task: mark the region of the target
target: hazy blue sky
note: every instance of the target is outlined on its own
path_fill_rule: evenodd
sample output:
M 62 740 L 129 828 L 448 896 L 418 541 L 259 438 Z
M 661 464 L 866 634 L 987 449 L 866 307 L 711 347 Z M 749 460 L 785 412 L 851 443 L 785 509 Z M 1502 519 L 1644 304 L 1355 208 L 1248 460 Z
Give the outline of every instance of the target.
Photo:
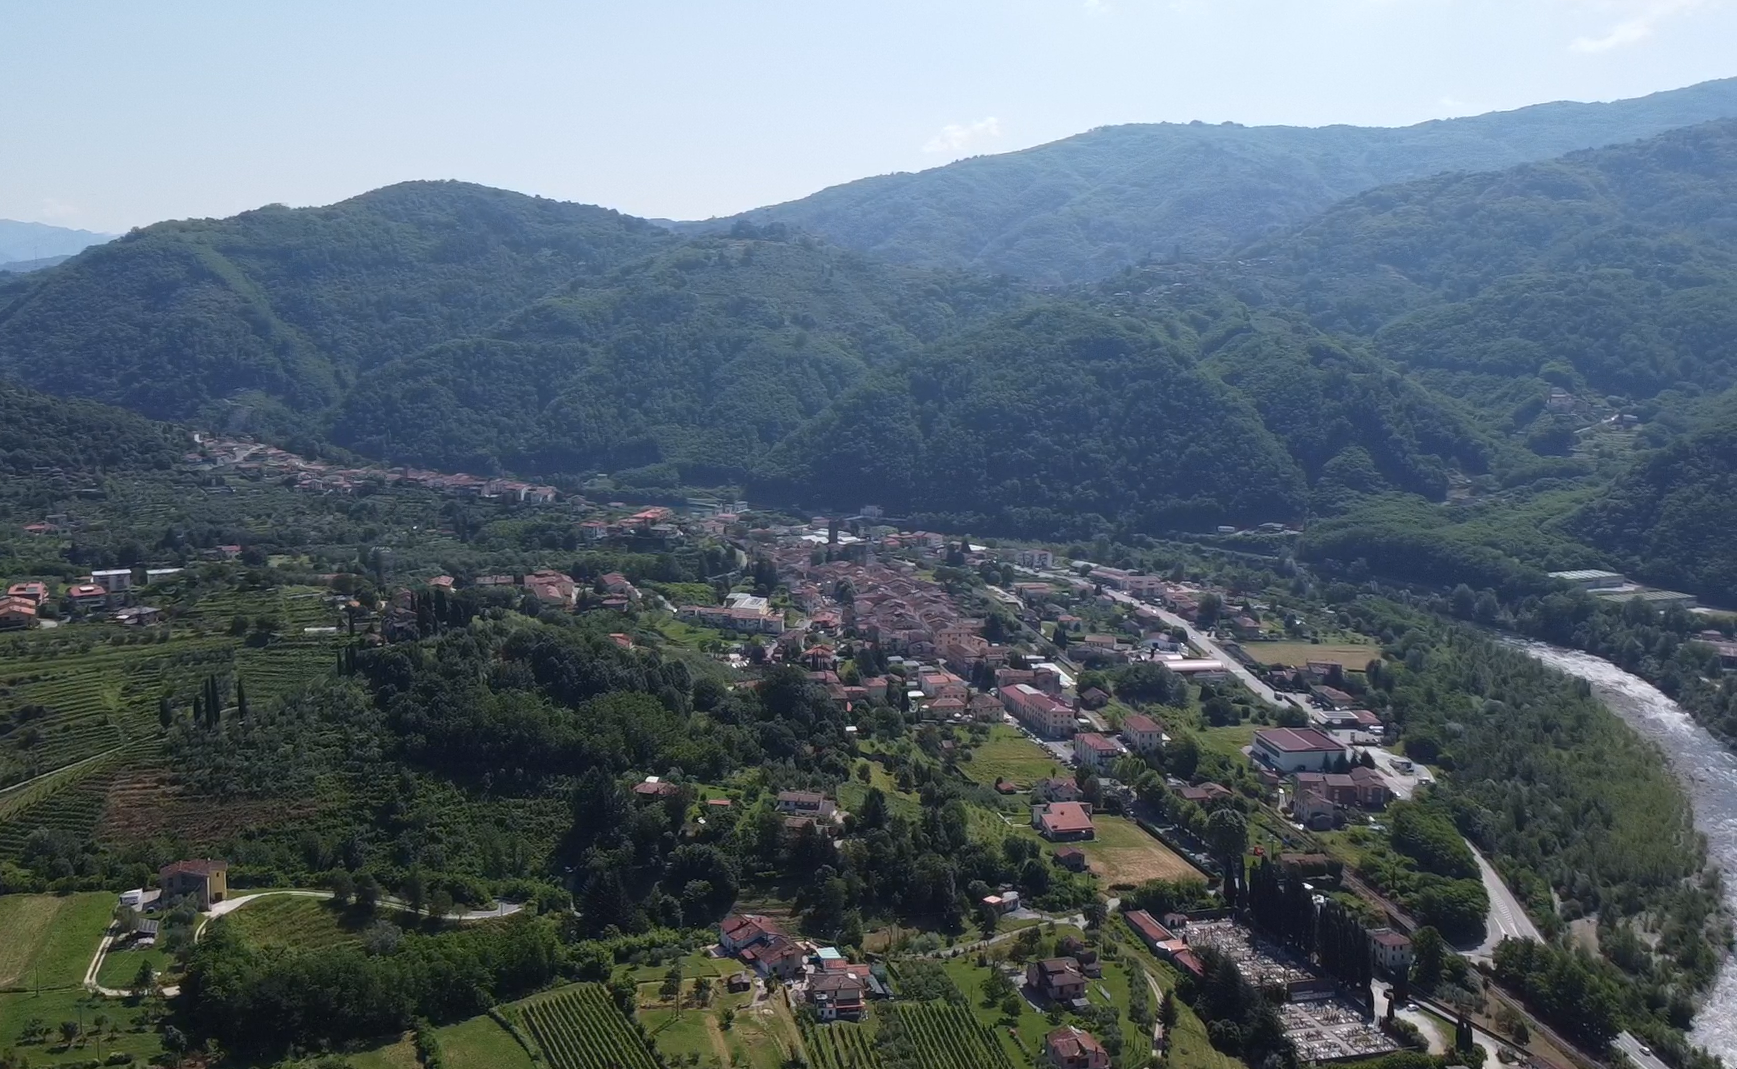
M 1397 125 L 1559 99 L 1615 99 L 1737 74 L 1737 0 L 613 0 L 607 3 L 184 2 L 136 3 L 0 0 L 0 216 L 113 231 L 170 217 L 222 215 L 264 203 L 321 204 L 402 179 L 454 177 L 654 216 L 703 217 L 785 200 L 849 179 L 1038 144 L 1103 124 L 1150 121 Z

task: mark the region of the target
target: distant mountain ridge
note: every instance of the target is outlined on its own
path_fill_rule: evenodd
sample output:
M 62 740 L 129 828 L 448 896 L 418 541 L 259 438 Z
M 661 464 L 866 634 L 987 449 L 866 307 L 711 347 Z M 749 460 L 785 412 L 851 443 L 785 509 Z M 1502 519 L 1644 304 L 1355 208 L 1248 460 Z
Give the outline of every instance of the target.
M 21 266 L 29 262 L 73 255 L 88 247 L 112 240 L 117 235 L 53 226 L 47 224 L 0 219 L 0 270 L 30 270 L 35 268 Z
M 1737 115 L 1737 79 L 1726 79 L 1611 103 L 1555 103 L 1399 128 L 1327 127 L 1252 127 L 1195 123 L 1106 127 L 1019 152 L 971 158 L 931 170 L 866 178 L 724 219 L 675 224 L 686 232 L 726 228 L 736 219 L 785 223 L 821 236 L 835 244 L 901 264 L 1004 272 L 1045 284 L 1096 279 L 1144 259 L 1218 257 L 1305 220 L 1334 203 L 1368 189 L 1447 172 L 1496 170 L 1584 149 L 1649 138 L 1670 129 Z

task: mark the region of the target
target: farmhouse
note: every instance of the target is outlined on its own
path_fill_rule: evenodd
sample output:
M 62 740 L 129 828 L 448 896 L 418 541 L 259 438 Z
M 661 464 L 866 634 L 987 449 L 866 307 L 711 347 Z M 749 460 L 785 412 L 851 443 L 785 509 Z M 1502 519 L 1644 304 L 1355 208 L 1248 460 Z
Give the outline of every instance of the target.
M 805 817 L 818 821 L 830 821 L 836 818 L 837 804 L 820 792 L 798 791 L 784 791 L 779 794 L 777 800 L 777 811 L 787 816 Z
M 1045 1055 L 1050 1069 L 1109 1069 L 1110 1057 L 1103 1045 L 1090 1033 L 1073 1026 L 1063 1026 L 1047 1034 L 1045 1041 Z
M 219 860 L 197 859 L 176 862 L 159 869 L 159 882 L 164 898 L 190 896 L 195 900 L 200 910 L 209 910 L 213 904 L 222 901 L 226 897 L 227 862 Z
M 857 1020 L 863 1015 L 866 984 L 861 978 L 849 972 L 828 970 L 816 974 L 808 981 L 804 994 L 805 1000 L 814 1007 L 820 1020 L 829 1021 L 838 1019 Z
M 1086 978 L 1077 960 L 1071 957 L 1058 957 L 1031 963 L 1027 967 L 1026 982 L 1037 993 L 1053 1001 L 1066 1003 L 1085 998 Z
M 1311 728 L 1272 728 L 1255 732 L 1250 755 L 1255 761 L 1283 774 L 1307 771 L 1329 771 L 1337 763 L 1345 759 L 1346 747 L 1321 731 Z
M 738 955 L 746 948 L 763 943 L 782 933 L 778 925 L 767 917 L 756 915 L 730 914 L 719 924 L 720 938 L 718 946 L 729 955 Z

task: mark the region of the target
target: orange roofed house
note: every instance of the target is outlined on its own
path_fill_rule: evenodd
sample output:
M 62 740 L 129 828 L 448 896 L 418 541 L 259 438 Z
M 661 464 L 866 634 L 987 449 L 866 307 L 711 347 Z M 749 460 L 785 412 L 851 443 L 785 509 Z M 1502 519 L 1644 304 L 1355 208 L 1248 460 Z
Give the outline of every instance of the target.
M 227 894 L 227 862 L 219 860 L 199 859 L 176 862 L 159 869 L 159 881 L 164 899 L 189 896 L 195 899 L 200 910 L 209 910 L 212 905 L 223 900 Z
M 1089 804 L 1077 802 L 1057 802 L 1045 804 L 1034 804 L 1031 808 L 1031 824 L 1044 838 L 1053 842 L 1061 841 L 1088 840 L 1095 838 L 1095 831 L 1091 817 L 1091 808 Z
M 1053 1069 L 1108 1069 L 1110 1061 L 1107 1051 L 1093 1034 L 1071 1026 L 1064 1026 L 1049 1033 L 1045 1040 L 1045 1051 L 1048 1064 Z

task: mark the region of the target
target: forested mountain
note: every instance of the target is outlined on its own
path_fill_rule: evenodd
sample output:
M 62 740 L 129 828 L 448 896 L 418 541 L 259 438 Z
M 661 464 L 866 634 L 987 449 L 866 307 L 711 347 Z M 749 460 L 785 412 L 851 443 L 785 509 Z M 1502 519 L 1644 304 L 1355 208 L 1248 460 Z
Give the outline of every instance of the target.
M 701 239 L 538 301 L 476 333 L 377 366 L 361 376 L 332 423 L 335 440 L 371 455 L 472 469 L 567 471 L 645 469 L 633 475 L 642 485 L 744 478 L 766 452 L 874 367 L 916 353 L 923 345 L 1024 299 L 1013 288 L 992 280 L 891 269 L 816 243 L 750 233 Z
M 0 473 L 9 477 L 34 475 L 52 469 L 87 475 L 119 471 L 169 468 L 189 446 L 186 433 L 126 411 L 90 401 L 54 397 L 0 381 Z
M 1139 529 L 1287 519 L 1299 514 L 1305 488 L 1301 471 L 1247 401 L 1192 366 L 1185 347 L 1147 327 L 1058 305 L 1022 312 L 940 345 L 865 381 L 820 418 L 780 446 L 767 463 L 771 485 L 810 495 L 824 486 L 832 500 L 863 500 L 936 518 L 954 529 L 1085 532 L 1109 522 Z
M 408 183 L 319 209 L 266 208 L 227 220 L 160 224 L 0 287 L 0 372 L 56 394 L 94 396 L 147 414 L 321 440 L 392 462 L 552 476 L 610 472 L 632 487 L 742 484 L 771 499 L 830 506 L 871 501 L 952 529 L 1078 534 L 1099 526 L 1144 531 L 1341 515 L 1385 494 L 1476 504 L 1551 486 L 1583 495 L 1549 516 L 1553 553 L 1581 529 L 1614 554 L 1638 554 L 1623 519 L 1560 522 L 1639 448 L 1661 447 L 1723 411 L 1711 399 L 1737 378 L 1737 119 L 1500 172 L 1435 178 L 1361 194 L 1237 261 L 1151 265 L 1048 295 L 1005 277 L 890 265 L 774 224 L 691 238 L 612 212 L 454 183 Z M 1588 433 L 1641 426 L 1590 453 Z
M 1570 518 L 1569 529 L 1611 554 L 1626 567 L 1655 581 L 1696 590 L 1716 591 L 1727 597 L 1737 586 L 1737 447 L 1736 425 L 1693 434 L 1637 461 L 1609 490 Z
M 574 280 L 673 242 L 666 231 L 615 212 L 456 183 L 405 183 L 318 209 L 267 207 L 228 219 L 162 223 L 90 250 L 61 267 L 0 284 L 0 374 L 55 393 L 93 397 L 162 418 L 208 417 L 223 402 L 238 397 L 270 413 L 303 413 L 336 403 L 358 373 L 481 328 Z
M 39 223 L 0 219 L 0 265 L 12 261 L 28 261 L 61 256 L 70 256 L 90 246 L 111 240 L 115 235 L 60 227 Z
M 1329 211 L 1297 232 L 1256 250 L 1270 300 L 1285 306 L 1302 305 L 1324 329 L 1374 336 L 1377 352 L 1442 392 L 1465 398 L 1517 427 L 1536 419 L 1551 386 L 1619 406 L 1726 389 L 1737 373 L 1737 120 L 1684 128 L 1638 144 L 1591 151 L 1495 173 L 1451 176 L 1368 192 Z
M 1145 124 L 1103 128 L 1020 152 L 974 158 L 926 171 L 869 178 L 830 188 L 802 199 L 745 213 L 742 218 L 789 223 L 838 244 L 902 264 L 983 269 L 1050 283 L 1096 278 L 1148 258 L 1222 256 L 1258 238 L 1302 222 L 1336 202 L 1364 190 L 1445 172 L 1496 170 L 1581 149 L 1646 138 L 1676 127 L 1737 115 L 1737 79 L 1726 79 L 1632 100 L 1603 104 L 1558 103 L 1393 129 L 1340 126 L 1311 128 L 1192 124 Z M 715 221 L 684 227 L 727 226 L 730 220 Z

